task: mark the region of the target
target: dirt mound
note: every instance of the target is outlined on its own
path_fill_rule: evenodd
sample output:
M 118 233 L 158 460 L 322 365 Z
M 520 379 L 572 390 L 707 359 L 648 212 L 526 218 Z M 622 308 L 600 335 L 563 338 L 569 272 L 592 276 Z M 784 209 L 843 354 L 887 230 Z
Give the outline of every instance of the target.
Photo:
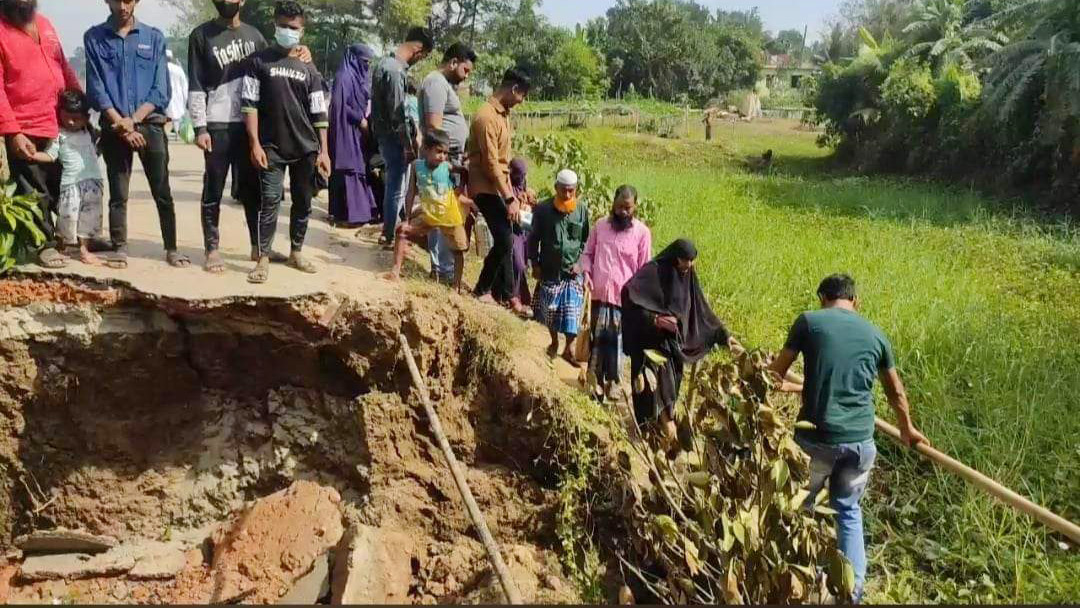
M 300 577 L 310 572 L 317 558 L 325 554 L 340 541 L 344 531 L 340 506 L 341 498 L 336 490 L 301 480 L 285 490 L 259 500 L 249 509 L 238 514 L 230 526 L 221 528 L 214 536 L 214 557 L 211 574 L 214 584 L 212 603 L 235 603 L 242 600 L 252 603 L 269 603 L 285 595 Z

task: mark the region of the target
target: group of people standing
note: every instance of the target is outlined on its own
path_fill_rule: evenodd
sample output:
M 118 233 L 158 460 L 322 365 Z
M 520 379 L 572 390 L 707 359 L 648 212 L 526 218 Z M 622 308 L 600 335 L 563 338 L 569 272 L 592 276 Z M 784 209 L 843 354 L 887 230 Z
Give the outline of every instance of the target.
M 318 175 L 328 180 L 331 217 L 350 226 L 382 221 L 381 245 L 396 250 L 390 279 L 398 279 L 410 240 L 430 250 L 433 276 L 462 290 L 462 270 L 478 214 L 493 237 L 473 295 L 545 324 L 551 339 L 549 354 L 576 363 L 575 345 L 588 306 L 589 388 L 598 399 L 616 397 L 627 356 L 631 399 L 637 422 L 656 425 L 662 437 L 675 440 L 675 412 L 685 368 L 719 347 L 744 350 L 708 305 L 694 267 L 698 252 L 692 242 L 680 238 L 653 258 L 651 230 L 635 216 L 639 193 L 627 184 L 614 191 L 609 214 L 593 226 L 587 202 L 578 198 L 578 176 L 569 168 L 558 171 L 552 197 L 540 202 L 527 182 L 528 163 L 512 156 L 510 112 L 530 93 L 530 77 L 520 69 L 509 69 L 469 123 L 457 92 L 479 59 L 471 48 L 458 42 L 445 49 L 440 66 L 422 79 L 415 104 L 410 103 L 408 70 L 433 52 L 431 32 L 417 27 L 385 58 L 363 45 L 350 46 L 329 90 L 302 43 L 305 9 L 294 0 L 276 2 L 274 43 L 239 18 L 243 0 L 213 0 L 219 17 L 194 29 L 189 40 L 187 107 L 205 163 L 201 213 L 207 273 L 224 272 L 218 226 L 225 179 L 232 169 L 246 217 L 254 267 L 247 280 L 265 283 L 273 263 L 285 263 L 302 272 L 317 271 L 302 253 Z M 159 217 L 166 262 L 178 268 L 191 264 L 178 250 L 165 124 L 175 115 L 164 35 L 134 18 L 138 0 L 106 0 L 111 15 L 86 33 L 87 93 L 67 62 L 52 24 L 37 12 L 37 0 L 0 0 L 0 135 L 4 135 L 11 174 L 19 193 L 38 193 L 46 244 L 38 254 L 41 265 L 55 268 L 67 263 L 57 247 L 76 245 L 82 262 L 127 266 L 127 189 L 136 155 L 146 172 Z M 829 483 L 832 506 L 838 511 L 839 544 L 854 566 L 859 595 L 867 572 L 860 503 L 875 457 L 873 384 L 880 377 L 906 440 L 912 445 L 927 441 L 914 426 L 889 341 L 859 314 L 854 280 L 844 274 L 826 278 L 817 289 L 822 309 L 799 316 L 772 368 L 778 390 L 802 393 L 801 420 L 811 423 L 795 437 L 811 457 L 811 498 Z M 291 181 L 290 256 L 278 256 L 271 250 L 287 172 Z M 101 238 L 105 181 L 108 185 L 109 239 Z M 795 379 L 788 371 L 799 355 L 805 359 L 806 379 Z M 381 162 L 381 197 L 376 194 L 373 166 Z M 100 131 L 89 122 L 91 109 L 101 114 Z M 105 159 L 105 176 L 98 167 L 98 150 Z

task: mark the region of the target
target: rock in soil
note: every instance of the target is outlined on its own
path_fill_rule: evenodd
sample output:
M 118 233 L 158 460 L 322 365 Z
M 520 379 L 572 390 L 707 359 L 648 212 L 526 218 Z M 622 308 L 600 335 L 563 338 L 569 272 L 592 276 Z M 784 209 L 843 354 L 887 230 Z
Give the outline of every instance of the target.
M 359 525 L 351 529 L 338 548 L 334 571 L 332 605 L 409 604 L 409 592 L 412 581 L 412 540 L 406 533 L 369 526 Z
M 185 567 L 187 563 L 187 557 L 185 551 L 177 545 L 155 542 L 148 542 L 132 550 L 136 556 L 136 561 L 134 566 L 128 574 L 129 578 L 136 580 L 162 580 L 175 578 Z
M 290 591 L 298 579 L 311 571 L 316 560 L 338 544 L 344 532 L 340 507 L 341 498 L 337 491 L 308 481 L 298 481 L 287 489 L 256 501 L 253 506 L 238 515 L 230 526 L 221 527 L 214 535 L 214 556 L 211 570 L 215 588 L 211 603 L 229 603 L 241 599 L 247 603 L 275 603 Z
M 87 553 L 92 554 L 104 552 L 116 546 L 118 542 L 116 538 L 109 536 L 91 534 L 85 531 L 60 528 L 52 530 L 40 530 L 16 538 L 14 544 L 26 553 Z
M 325 554 L 315 560 L 313 569 L 297 581 L 290 592 L 280 599 L 277 603 L 285 605 L 313 605 L 318 603 L 320 599 L 326 596 L 330 590 L 329 563 L 329 554 Z
M 135 560 L 131 553 L 117 547 L 107 552 L 92 556 L 87 554 L 65 554 L 30 556 L 25 559 L 20 569 L 19 578 L 26 581 L 34 581 L 90 578 L 123 574 L 131 570 L 135 564 Z

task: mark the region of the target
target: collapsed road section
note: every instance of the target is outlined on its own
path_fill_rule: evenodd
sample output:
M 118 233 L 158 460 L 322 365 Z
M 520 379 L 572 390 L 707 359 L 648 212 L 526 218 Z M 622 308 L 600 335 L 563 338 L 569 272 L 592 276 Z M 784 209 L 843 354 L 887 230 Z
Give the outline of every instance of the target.
M 0 578 L 0 599 L 8 602 L 151 603 L 373 603 L 498 602 L 504 599 L 411 389 L 409 373 L 398 353 L 400 333 L 412 343 L 449 442 L 467 468 L 467 479 L 525 601 L 549 603 L 581 599 L 559 560 L 559 463 L 546 422 L 557 399 L 495 348 L 496 323 L 421 296 L 367 305 L 320 296 L 291 299 L 236 298 L 207 303 L 157 298 L 122 287 L 60 279 L 16 278 L 0 282 L 0 543 L 6 555 Z

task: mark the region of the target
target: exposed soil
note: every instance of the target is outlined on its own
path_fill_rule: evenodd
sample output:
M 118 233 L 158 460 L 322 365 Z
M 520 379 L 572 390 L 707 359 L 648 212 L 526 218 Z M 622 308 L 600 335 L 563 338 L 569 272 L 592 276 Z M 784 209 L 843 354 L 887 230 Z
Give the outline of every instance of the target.
M 275 602 L 328 551 L 335 594 L 344 586 L 342 560 L 365 541 L 379 549 L 377 580 L 364 582 L 373 602 L 497 602 L 504 601 L 398 355 L 397 335 L 404 332 L 412 344 L 450 442 L 468 471 L 469 483 L 523 595 L 531 602 L 571 602 L 579 599 L 558 561 L 556 525 L 555 455 L 545 443 L 550 432 L 531 413 L 537 401 L 552 399 L 549 372 L 535 362 L 491 362 L 492 323 L 458 306 L 421 297 L 360 304 L 317 297 L 288 300 L 235 299 L 198 303 L 147 297 L 128 288 L 60 280 L 13 279 L 0 282 L 0 548 L 9 548 L 15 535 L 61 527 L 114 536 L 124 543 L 160 540 L 184 549 L 186 562 L 180 573 L 162 580 L 137 580 L 128 574 L 29 583 L 17 574 L 22 556 L 12 552 L 0 571 L 0 601 L 126 603 Z M 315 526 L 304 536 L 301 523 Z

